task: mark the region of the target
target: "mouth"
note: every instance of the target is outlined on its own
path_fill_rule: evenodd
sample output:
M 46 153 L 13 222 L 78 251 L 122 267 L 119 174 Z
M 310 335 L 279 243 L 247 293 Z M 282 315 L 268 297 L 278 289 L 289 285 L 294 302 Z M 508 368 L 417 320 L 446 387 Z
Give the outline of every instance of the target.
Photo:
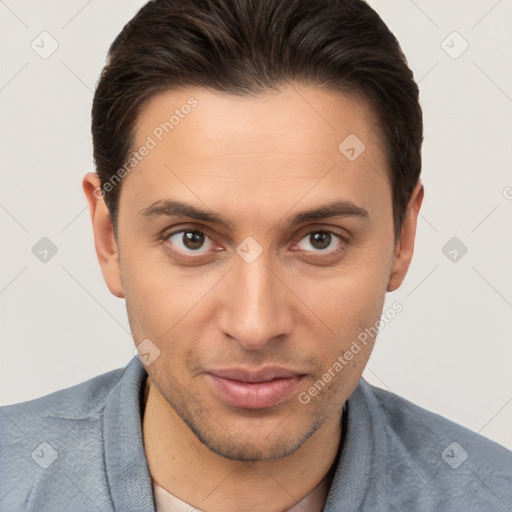
M 257 371 L 249 371 L 238 369 L 215 370 L 206 374 L 210 386 L 215 394 L 222 400 L 232 406 L 249 409 L 263 409 L 275 406 L 290 397 L 296 390 L 304 375 L 284 368 L 274 367 L 270 368 L 264 368 Z

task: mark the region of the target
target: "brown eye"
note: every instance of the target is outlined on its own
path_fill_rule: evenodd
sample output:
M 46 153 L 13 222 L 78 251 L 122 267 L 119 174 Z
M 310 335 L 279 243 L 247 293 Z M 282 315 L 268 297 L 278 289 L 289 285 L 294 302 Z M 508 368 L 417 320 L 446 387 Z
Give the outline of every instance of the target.
M 198 230 L 182 230 L 170 234 L 167 238 L 167 241 L 176 248 L 182 252 L 197 252 L 202 254 L 212 247 L 213 243 L 209 237 L 204 233 Z M 206 246 L 206 251 L 199 251 Z
M 197 232 L 183 232 L 183 244 L 188 248 L 194 250 L 201 248 L 204 242 L 205 237 L 203 233 Z
M 306 235 L 297 245 L 298 248 L 304 251 L 311 252 L 322 252 L 329 253 L 335 250 L 342 240 L 340 236 L 330 231 L 313 231 Z
M 324 249 L 330 245 L 331 241 L 331 233 L 319 232 L 318 233 L 310 234 L 310 239 L 312 246 L 316 249 Z

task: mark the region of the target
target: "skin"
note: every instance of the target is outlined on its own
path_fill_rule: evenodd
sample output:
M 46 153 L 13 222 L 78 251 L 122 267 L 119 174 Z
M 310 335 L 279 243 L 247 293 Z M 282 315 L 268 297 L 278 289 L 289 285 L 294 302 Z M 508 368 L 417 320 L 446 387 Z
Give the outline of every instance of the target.
M 106 283 L 115 296 L 125 298 L 135 345 L 149 338 L 161 353 L 146 369 L 149 374 L 143 424 L 144 443 L 152 477 L 169 492 L 200 509 L 211 511 L 282 511 L 296 503 L 323 481 L 324 499 L 329 482 L 326 478 L 340 443 L 342 407 L 358 383 L 375 341 L 371 340 L 306 406 L 297 397 L 308 390 L 366 328 L 374 325 L 381 315 L 385 293 L 401 286 L 413 254 L 417 217 L 423 197 L 423 186 L 417 186 L 409 204 L 399 243 L 395 244 L 389 172 L 375 117 L 367 104 L 354 96 L 287 83 L 278 91 L 256 96 L 234 96 L 194 87 L 157 94 L 144 105 L 137 120 L 134 148 L 139 148 L 156 127 L 192 96 L 199 104 L 126 176 L 121 187 L 117 240 L 106 205 L 96 191 L 99 183 L 96 173 L 87 173 L 83 183 L 91 214 L 97 254 Z M 212 369 L 241 367 L 252 370 L 270 365 L 284 366 L 303 375 L 295 393 L 277 405 L 259 410 L 229 405 L 212 388 L 208 374 Z M 157 201 L 178 200 L 229 219 L 231 227 L 184 217 L 144 216 L 142 212 Z M 347 215 L 288 225 L 295 214 L 339 200 L 348 201 L 367 211 L 367 216 Z M 350 134 L 356 134 L 367 148 L 355 161 L 349 161 L 337 147 Z M 250 235 L 263 251 L 249 264 L 235 250 Z M 200 230 L 207 235 L 196 246 L 184 244 L 183 234 L 167 236 L 178 229 Z M 311 235 L 327 229 L 334 233 L 324 247 Z

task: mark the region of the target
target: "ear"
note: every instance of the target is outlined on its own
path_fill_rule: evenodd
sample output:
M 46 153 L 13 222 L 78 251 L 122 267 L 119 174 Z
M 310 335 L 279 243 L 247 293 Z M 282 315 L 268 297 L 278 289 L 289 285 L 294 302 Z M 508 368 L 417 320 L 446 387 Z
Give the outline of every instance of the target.
M 96 253 L 99 261 L 104 279 L 109 289 L 113 295 L 120 298 L 124 297 L 121 279 L 119 263 L 119 253 L 112 222 L 109 212 L 104 200 L 99 178 L 96 173 L 90 172 L 84 176 L 82 185 L 88 203 L 94 235 Z
M 422 184 L 418 183 L 409 202 L 403 224 L 401 230 L 401 237 L 395 247 L 395 255 L 388 283 L 387 290 L 389 292 L 396 290 L 402 283 L 408 270 L 413 255 L 418 214 L 424 197 L 424 188 Z

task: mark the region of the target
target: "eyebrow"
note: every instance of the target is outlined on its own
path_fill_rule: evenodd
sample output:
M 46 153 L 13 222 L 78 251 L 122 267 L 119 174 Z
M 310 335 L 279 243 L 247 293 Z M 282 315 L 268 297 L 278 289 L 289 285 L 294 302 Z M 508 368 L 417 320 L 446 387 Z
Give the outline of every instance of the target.
M 300 212 L 293 216 L 289 224 L 292 226 L 306 222 L 320 220 L 335 217 L 358 217 L 364 219 L 369 219 L 369 212 L 364 208 L 353 203 L 353 202 L 346 200 L 339 200 L 311 210 Z
M 211 223 L 221 225 L 231 230 L 233 228 L 233 224 L 231 220 L 213 212 L 200 209 L 184 202 L 172 200 L 159 200 L 140 211 L 140 215 L 146 219 L 157 217 L 185 217 L 197 220 Z M 315 221 L 335 217 L 356 217 L 364 219 L 369 219 L 369 212 L 364 208 L 348 200 L 338 200 L 313 209 L 300 212 L 294 215 L 288 223 L 290 227 L 306 222 Z
M 232 222 L 229 220 L 213 212 L 200 209 L 183 202 L 171 200 L 161 200 L 154 203 L 148 207 L 141 210 L 140 213 L 143 218 L 163 217 L 186 217 L 206 222 L 222 225 L 230 229 L 232 228 Z

